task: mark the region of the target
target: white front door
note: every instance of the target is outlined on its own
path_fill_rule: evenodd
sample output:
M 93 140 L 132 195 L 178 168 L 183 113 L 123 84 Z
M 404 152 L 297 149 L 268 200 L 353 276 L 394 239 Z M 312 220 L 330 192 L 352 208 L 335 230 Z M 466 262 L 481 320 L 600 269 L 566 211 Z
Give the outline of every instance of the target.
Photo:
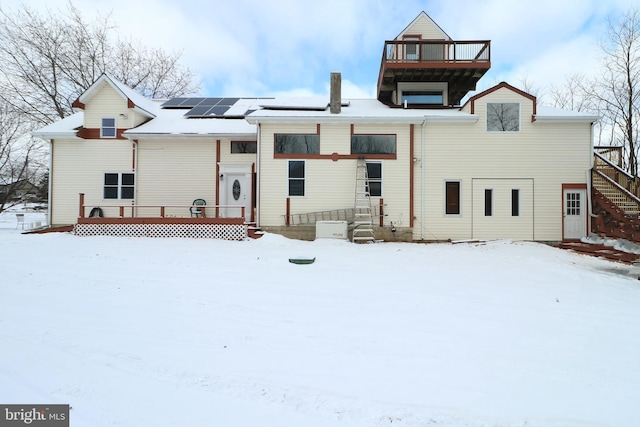
M 220 164 L 221 178 L 220 216 L 228 218 L 237 218 L 242 217 L 242 209 L 244 206 L 244 216 L 246 221 L 251 221 L 252 205 L 252 180 L 251 165 L 240 165 L 236 164 L 230 165 Z
M 563 193 L 564 205 L 564 239 L 579 239 L 585 236 L 587 231 L 587 224 L 586 217 L 587 207 L 586 190 L 580 189 L 565 189 Z

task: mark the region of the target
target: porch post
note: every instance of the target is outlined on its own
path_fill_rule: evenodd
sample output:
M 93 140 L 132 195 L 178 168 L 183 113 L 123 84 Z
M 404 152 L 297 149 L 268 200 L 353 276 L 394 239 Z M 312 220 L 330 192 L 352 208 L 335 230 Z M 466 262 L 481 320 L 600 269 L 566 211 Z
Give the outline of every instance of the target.
M 83 193 L 79 193 L 79 216 L 80 218 L 84 218 L 84 198 L 85 194 Z

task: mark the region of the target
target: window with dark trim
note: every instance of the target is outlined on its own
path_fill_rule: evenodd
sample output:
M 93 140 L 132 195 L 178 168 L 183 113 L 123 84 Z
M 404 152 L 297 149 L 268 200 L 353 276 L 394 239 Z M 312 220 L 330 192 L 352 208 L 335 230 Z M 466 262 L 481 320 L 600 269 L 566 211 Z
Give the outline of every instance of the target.
M 518 189 L 512 189 L 511 193 L 512 207 L 512 216 L 519 216 L 520 214 L 520 190 Z
M 449 215 L 460 215 L 460 181 L 445 181 L 445 213 Z
M 101 125 L 101 130 L 100 132 L 101 138 L 116 138 L 116 122 L 115 118 L 102 118 Z
M 520 117 L 520 105 L 517 103 L 487 103 L 487 130 L 494 132 L 515 132 L 519 131 Z
M 375 197 L 382 197 L 382 162 L 366 162 L 368 183 L 367 181 L 367 189 L 370 196 Z
M 320 138 L 318 134 L 274 134 L 275 148 L 275 154 L 320 154 Z
M 103 199 L 134 199 L 135 179 L 135 173 L 105 173 L 104 176 Z
M 288 161 L 288 196 L 305 196 L 305 161 L 293 160 Z
M 250 153 L 257 153 L 257 141 L 231 141 L 231 154 Z
M 484 210 L 484 215 L 487 216 L 492 216 L 493 189 L 485 189 L 484 192 L 484 203 L 485 201 Z
M 351 136 L 351 154 L 396 154 L 396 135 L 375 135 L 355 134 Z
M 442 91 L 431 90 L 427 91 L 419 90 L 412 90 L 408 91 L 402 91 L 402 96 L 401 103 L 414 104 L 437 105 L 444 105 L 444 97 Z

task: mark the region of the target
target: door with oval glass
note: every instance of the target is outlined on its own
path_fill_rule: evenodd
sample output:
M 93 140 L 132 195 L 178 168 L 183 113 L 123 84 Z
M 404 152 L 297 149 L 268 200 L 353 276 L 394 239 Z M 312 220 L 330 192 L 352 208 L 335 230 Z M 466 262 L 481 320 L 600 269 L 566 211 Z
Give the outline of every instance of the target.
M 236 165 L 229 167 L 224 167 L 221 164 L 221 186 L 221 200 L 220 216 L 230 218 L 237 218 L 242 216 L 242 207 L 245 207 L 245 221 L 251 221 L 251 198 L 251 170 L 249 164 L 248 171 L 244 171 Z

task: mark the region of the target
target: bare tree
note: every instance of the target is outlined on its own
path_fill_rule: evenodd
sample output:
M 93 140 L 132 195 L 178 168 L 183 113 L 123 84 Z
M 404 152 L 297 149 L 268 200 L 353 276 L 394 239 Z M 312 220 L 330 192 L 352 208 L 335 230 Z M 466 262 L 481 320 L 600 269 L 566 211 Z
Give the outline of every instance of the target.
M 36 183 L 37 175 L 42 172 L 42 163 L 38 157 L 32 154 L 38 149 L 38 143 L 29 137 L 25 137 L 29 131 L 29 124 L 24 120 L 24 116 L 10 105 L 0 102 L 0 212 L 5 210 L 23 201 L 18 195 L 18 192 L 24 190 L 28 184 Z
M 25 5 L 13 10 L 0 9 L 0 98 L 41 126 L 70 115 L 72 102 L 105 72 L 124 82 L 144 95 L 151 97 L 173 97 L 198 92 L 200 84 L 191 70 L 180 66 L 179 61 L 181 53 L 167 53 L 160 49 L 146 48 L 128 40 L 119 40 L 114 37 L 110 15 L 96 17 L 94 21 L 88 22 L 70 2 L 65 11 L 53 11 L 49 9 L 43 14 L 33 10 Z
M 623 145 L 625 164 L 631 174 L 637 177 L 638 165 L 639 143 L 638 139 L 640 119 L 640 10 L 632 9 L 625 14 L 619 22 L 610 21 L 606 37 L 601 44 L 603 55 L 603 72 L 601 76 L 593 81 L 582 85 L 582 89 L 588 98 L 597 105 L 599 111 L 611 129 L 610 143 Z

